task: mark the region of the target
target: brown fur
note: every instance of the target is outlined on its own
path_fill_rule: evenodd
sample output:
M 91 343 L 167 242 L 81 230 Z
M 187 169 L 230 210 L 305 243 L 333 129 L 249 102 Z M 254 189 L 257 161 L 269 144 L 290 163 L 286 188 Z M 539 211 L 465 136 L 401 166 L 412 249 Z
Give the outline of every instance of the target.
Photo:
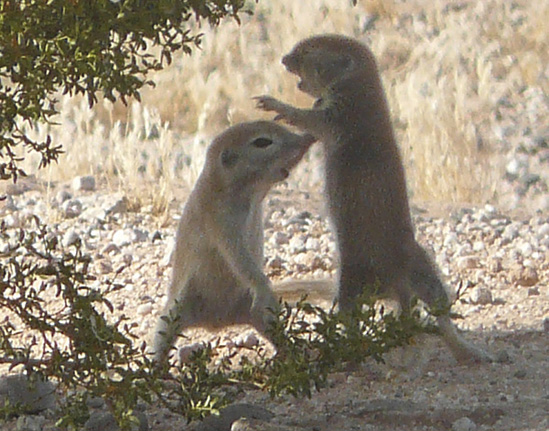
M 297 87 L 318 99 L 312 109 L 298 109 L 267 96 L 258 97 L 258 108 L 279 113 L 277 117 L 313 135 L 325 145 L 326 192 L 330 214 L 337 241 L 340 261 L 339 282 L 339 306 L 347 310 L 364 289 L 379 285 L 378 295 L 398 299 L 403 310 L 407 310 L 412 296 L 416 295 L 428 305 L 450 306 L 450 298 L 433 262 L 415 239 L 408 201 L 404 169 L 392 127 L 389 110 L 374 56 L 366 46 L 353 39 L 337 35 L 320 35 L 300 41 L 282 61 L 288 70 L 302 78 Z M 456 358 L 462 361 L 490 360 L 486 353 L 468 344 L 460 337 L 448 316 L 444 315 L 438 319 L 441 330 Z
M 277 308 L 278 302 L 273 293 L 268 279 L 263 272 L 263 247 L 262 200 L 274 184 L 285 179 L 293 167 L 297 164 L 314 140 L 311 136 L 299 136 L 273 122 L 259 121 L 233 126 L 214 139 L 207 152 L 205 166 L 186 204 L 178 228 L 173 262 L 173 274 L 166 304 L 154 332 L 153 350 L 157 363 L 165 362 L 176 336 L 184 329 L 193 326 L 215 328 L 237 323 L 250 323 L 262 332 L 272 315 L 266 308 Z

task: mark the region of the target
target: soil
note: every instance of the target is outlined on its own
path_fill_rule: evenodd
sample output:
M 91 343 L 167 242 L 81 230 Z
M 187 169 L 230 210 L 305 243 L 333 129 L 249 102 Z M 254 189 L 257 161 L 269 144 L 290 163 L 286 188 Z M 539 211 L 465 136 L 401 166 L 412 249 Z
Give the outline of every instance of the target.
M 458 365 L 441 340 L 433 336 L 421 336 L 416 345 L 388 354 L 385 365 L 368 362 L 358 369 L 331 374 L 328 386 L 308 399 L 285 397 L 274 399 L 258 391 L 247 391 L 238 401 L 263 407 L 274 414 L 269 423 L 272 429 L 321 430 L 529 430 L 546 431 L 549 427 L 549 218 L 546 214 L 502 213 L 490 206 L 479 208 L 436 203 L 414 203 L 413 210 L 418 240 L 432 251 L 450 286 L 466 288 L 452 309 L 463 317 L 456 320 L 466 339 L 490 352 L 497 360 L 493 363 Z M 115 271 L 122 267 L 116 279 L 126 286 L 111 298 L 117 315 L 124 314 L 139 325 L 138 333 L 144 340 L 148 339 L 164 299 L 164 292 L 170 276 L 169 255 L 181 202 L 173 208 L 164 224 L 145 207 L 136 211 L 122 210 L 101 220 L 90 216 L 117 197 L 104 191 L 74 192 L 82 203 L 82 212 L 75 218 L 64 217 L 59 208 L 55 228 L 65 241 L 70 231 L 82 239 L 93 258 L 93 271 L 100 281 L 112 278 Z M 280 280 L 334 277 L 333 240 L 323 209 L 319 192 L 301 192 L 282 185 L 270 194 L 265 205 L 266 223 L 266 271 L 274 281 Z M 150 430 L 217 429 L 197 424 L 187 425 L 185 419 L 153 406 L 146 407 Z M 18 214 L 19 223 L 24 225 L 27 215 L 43 211 L 46 194 L 39 190 L 30 190 L 11 199 L 17 209 L 3 210 L 6 215 Z M 237 345 L 254 331 L 250 328 L 235 327 L 214 334 L 199 329 L 187 331 L 188 343 L 230 341 Z M 6 431 L 16 429 L 15 419 L 2 425 Z M 128 235 L 128 241 L 120 240 L 123 234 L 136 231 L 144 235 Z M 48 419 L 42 429 L 52 430 Z M 252 429 L 267 429 L 265 424 Z

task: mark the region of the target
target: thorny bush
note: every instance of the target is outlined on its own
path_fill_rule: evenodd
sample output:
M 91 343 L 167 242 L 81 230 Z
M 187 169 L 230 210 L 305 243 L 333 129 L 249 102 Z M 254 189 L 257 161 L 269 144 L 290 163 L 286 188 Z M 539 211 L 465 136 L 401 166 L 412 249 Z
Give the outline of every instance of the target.
M 329 373 L 342 369 L 349 363 L 358 364 L 370 357 L 382 362 L 384 353 L 394 347 L 408 343 L 414 335 L 425 330 L 425 324 L 416 314 L 397 317 L 385 313 L 383 307 L 375 306 L 373 299 L 361 298 L 352 312 L 340 313 L 308 304 L 303 298 L 295 307 L 285 304 L 269 331 L 277 352 L 274 356 L 261 346 L 253 347 L 254 355 L 224 356 L 209 344 L 194 353 L 189 361 L 180 365 L 172 363 L 170 369 L 156 370 L 146 353 L 146 346 L 138 341 L 133 331 L 137 325 L 124 316 L 115 317 L 108 296 L 122 287 L 114 281 L 101 286 L 89 270 L 90 258 L 77 243 L 65 250 L 54 235 L 35 218 L 34 227 L 17 232 L 0 224 L 0 310 L 6 317 L 0 328 L 0 362 L 11 364 L 13 370 L 24 369 L 27 374 L 56 382 L 60 403 L 57 425 L 64 429 L 80 429 L 89 417 L 87 400 L 93 397 L 102 397 L 123 431 L 129 429 L 137 420 L 133 413 L 138 403 L 159 403 L 192 421 L 216 412 L 232 401 L 238 392 L 250 388 L 266 391 L 274 397 L 284 394 L 310 397 L 313 390 L 319 390 L 325 385 Z M 19 406 L 0 406 L 3 416 L 20 413 Z

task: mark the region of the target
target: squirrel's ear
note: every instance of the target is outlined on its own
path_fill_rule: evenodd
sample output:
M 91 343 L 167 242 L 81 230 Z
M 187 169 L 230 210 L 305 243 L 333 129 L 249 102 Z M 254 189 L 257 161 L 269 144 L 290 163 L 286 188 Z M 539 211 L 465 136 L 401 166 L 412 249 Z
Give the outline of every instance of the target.
M 238 159 L 238 154 L 235 152 L 229 149 L 224 149 L 226 150 L 223 150 L 220 156 L 222 166 L 223 166 L 227 168 L 234 166 L 234 165 Z

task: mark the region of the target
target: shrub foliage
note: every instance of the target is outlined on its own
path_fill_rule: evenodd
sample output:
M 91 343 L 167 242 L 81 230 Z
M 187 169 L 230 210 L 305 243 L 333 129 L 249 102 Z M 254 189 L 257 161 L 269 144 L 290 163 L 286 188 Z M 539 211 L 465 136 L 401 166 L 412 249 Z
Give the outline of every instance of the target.
M 248 388 L 263 390 L 274 396 L 288 394 L 299 397 L 308 396 L 325 385 L 329 374 L 351 364 L 358 364 L 371 357 L 382 362 L 384 353 L 396 346 L 408 343 L 413 335 L 425 330 L 417 315 L 396 317 L 375 306 L 372 299 L 362 298 L 350 313 L 338 313 L 311 305 L 302 300 L 295 307 L 285 304 L 270 330 L 270 336 L 276 348 L 276 355 L 269 354 L 262 346 L 254 347 L 251 355 L 236 356 L 226 355 L 209 345 L 193 353 L 190 360 L 181 365 L 173 360 L 169 369 L 156 369 L 147 355 L 144 343 L 139 343 L 134 332 L 136 325 L 124 317 L 116 317 L 108 296 L 122 287 L 113 281 L 101 286 L 89 271 L 90 256 L 85 255 L 78 243 L 65 249 L 48 229 L 35 220 L 36 227 L 22 230 L 16 235 L 0 224 L 0 239 L 3 244 L 0 265 L 0 309 L 9 311 L 9 317 L 0 328 L 0 361 L 57 383 L 61 401 L 58 424 L 62 429 L 80 429 L 89 417 L 86 401 L 91 397 L 102 397 L 122 429 L 129 429 L 136 419 L 133 414 L 138 403 L 159 403 L 190 420 L 199 419 L 220 409 L 232 401 L 238 391 Z M 0 411 L 4 416 L 20 412 L 4 406 Z
M 37 142 L 29 138 L 21 128 L 21 122 L 53 122 L 56 111 L 55 92 L 86 95 L 90 106 L 97 102 L 98 94 L 112 101 L 118 98 L 125 102 L 128 97 L 139 98 L 139 91 L 145 84 L 152 84 L 145 78 L 149 71 L 160 69 L 171 62 L 172 55 L 179 50 L 189 54 L 193 48 L 200 45 L 201 37 L 198 24 L 204 21 L 216 26 L 223 18 L 230 17 L 237 19 L 244 6 L 244 0 L 41 0 L 0 0 L 0 160 L 0 179 L 15 179 L 24 173 L 17 165 L 20 152 L 16 147 L 22 147 L 41 155 L 41 167 L 56 160 L 62 149 L 48 138 L 43 142 Z

